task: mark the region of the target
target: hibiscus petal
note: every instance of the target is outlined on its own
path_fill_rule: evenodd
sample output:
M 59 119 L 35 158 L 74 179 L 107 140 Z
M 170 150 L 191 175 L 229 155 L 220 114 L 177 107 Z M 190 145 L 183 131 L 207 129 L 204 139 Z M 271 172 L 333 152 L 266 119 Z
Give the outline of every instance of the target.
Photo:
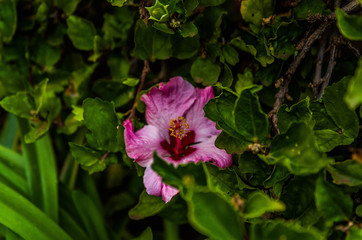
M 165 200 L 165 203 L 168 203 L 172 198 L 174 196 L 179 192 L 179 190 L 169 185 L 162 183 L 162 198 L 164 202 Z
M 164 183 L 162 183 L 162 178 L 154 171 L 153 171 L 151 167 L 147 167 L 145 171 L 143 181 L 146 188 L 146 192 L 150 195 L 159 196 L 163 195 L 162 196 L 163 201 L 168 202 L 172 199 L 172 197 L 176 195 L 179 191 L 179 190 L 171 186 Z
M 213 90 L 211 86 L 204 89 L 196 89 L 196 101 L 188 111 L 186 115 L 186 120 L 189 125 L 191 131 L 195 131 L 195 142 L 201 142 L 213 135 L 218 135 L 221 131 L 216 129 L 216 124 L 210 120 L 206 118 L 203 108 L 206 103 L 212 98 L 214 97 Z
M 146 105 L 146 119 L 148 124 L 158 127 L 165 139 L 168 139 L 169 131 L 170 120 L 178 117 L 179 116 L 183 116 L 185 112 L 189 109 L 196 99 L 196 91 L 194 87 L 188 82 L 181 77 L 174 77 L 166 84 L 161 83 L 158 88 L 155 87 L 150 90 L 148 94 L 144 94 L 141 99 Z
M 146 188 L 146 192 L 150 195 L 157 196 L 161 196 L 162 184 L 162 180 L 160 176 L 154 171 L 153 171 L 151 167 L 147 167 L 144 173 L 143 181 L 144 185 Z
M 194 145 L 191 146 L 196 149 L 196 150 L 187 156 L 183 157 L 180 161 L 174 161 L 170 158 L 167 158 L 167 162 L 171 162 L 176 166 L 179 164 L 185 164 L 191 162 L 197 163 L 198 162 L 209 162 L 209 161 L 215 165 L 221 168 L 229 167 L 232 163 L 232 158 L 231 154 L 229 154 L 224 150 L 220 149 L 215 146 L 216 135 L 214 135 L 204 141 Z
M 164 140 L 158 128 L 150 125 L 146 125 L 141 129 L 134 133 L 132 123 L 128 118 L 123 124 L 125 128 L 124 134 L 126 149 L 126 151 L 129 157 L 134 159 L 138 164 L 144 167 L 149 166 L 153 161 L 152 157 L 155 150 L 160 154 L 164 154 L 165 150 L 163 150 L 160 143 Z

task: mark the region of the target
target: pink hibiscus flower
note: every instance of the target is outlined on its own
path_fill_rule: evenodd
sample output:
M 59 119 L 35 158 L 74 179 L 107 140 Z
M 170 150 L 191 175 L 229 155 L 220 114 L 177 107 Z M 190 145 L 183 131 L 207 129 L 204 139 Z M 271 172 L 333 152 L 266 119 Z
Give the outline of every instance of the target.
M 201 161 L 205 162 L 210 161 L 219 167 L 224 168 L 231 165 L 232 160 L 231 155 L 222 150 L 215 147 L 214 143 L 217 136 L 221 131 L 216 129 L 215 123 L 205 118 L 203 108 L 210 98 L 214 98 L 212 86 L 204 89 L 195 88 L 181 77 L 174 77 L 166 84 L 160 83 L 158 88 L 155 87 L 150 90 L 148 94 L 144 94 L 141 99 L 146 105 L 146 119 L 148 124 L 136 132 L 133 131 L 133 127 L 131 122 L 128 118 L 123 124 L 125 128 L 124 134 L 127 154 L 142 167 L 146 167 L 143 180 L 148 195 L 161 196 L 165 202 L 169 202 L 171 198 L 178 193 L 177 189 L 162 182 L 161 178 L 157 173 L 152 170 L 151 165 L 153 162 L 153 153 L 155 150 L 161 158 L 175 166 L 192 162 L 196 163 Z

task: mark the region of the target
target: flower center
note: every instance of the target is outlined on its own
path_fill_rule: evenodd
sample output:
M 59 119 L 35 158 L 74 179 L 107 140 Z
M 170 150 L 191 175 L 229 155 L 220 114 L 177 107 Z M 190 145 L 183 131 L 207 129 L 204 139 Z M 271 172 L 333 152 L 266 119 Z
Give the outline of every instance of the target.
M 185 118 L 183 117 L 178 116 L 176 119 L 171 119 L 170 121 L 170 125 L 169 129 L 170 131 L 170 136 L 172 136 L 181 140 L 181 139 L 185 137 L 190 130 L 188 130 L 189 126 L 187 123 Z
M 170 142 L 164 141 L 160 143 L 162 148 L 166 150 L 170 155 L 171 158 L 176 161 L 180 160 L 184 157 L 194 152 L 196 149 L 189 145 L 194 144 L 195 138 L 195 132 L 189 130 L 189 126 L 186 122 L 186 118 L 178 116 L 176 119 L 171 119 L 170 124 L 169 130 L 170 138 Z

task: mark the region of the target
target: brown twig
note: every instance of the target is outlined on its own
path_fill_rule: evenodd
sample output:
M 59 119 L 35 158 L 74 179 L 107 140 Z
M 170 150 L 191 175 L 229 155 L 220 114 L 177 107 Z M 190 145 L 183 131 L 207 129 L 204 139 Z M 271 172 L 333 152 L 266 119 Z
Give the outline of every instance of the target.
M 286 93 L 288 93 L 288 87 L 291 80 L 292 75 L 294 74 L 298 67 L 301 61 L 305 56 L 314 42 L 318 39 L 319 39 L 322 34 L 330 24 L 332 22 L 325 22 L 317 28 L 317 30 L 310 35 L 306 42 L 301 50 L 288 69 L 285 75 L 280 78 L 277 82 L 276 87 L 280 86 L 280 88 L 278 92 L 275 96 L 276 100 L 273 106 L 273 110 L 269 113 L 269 116 L 276 131 L 279 133 L 279 130 L 277 126 L 277 112 L 282 104 L 284 100 Z
M 345 42 L 348 48 L 353 52 L 357 59 L 360 59 L 361 57 L 361 55 L 358 49 L 353 46 L 350 40 L 344 39 Z
M 321 23 L 319 27 L 305 40 L 303 40 L 303 47 L 299 44 L 298 44 L 301 48 L 301 49 L 297 56 L 291 64 L 284 76 L 283 76 L 277 81 L 276 86 L 277 88 L 280 87 L 279 91 L 275 96 L 275 102 L 273 106 L 273 110 L 269 114 L 269 119 L 271 119 L 273 125 L 277 133 L 279 133 L 279 130 L 277 126 L 277 113 L 284 100 L 285 95 L 288 93 L 288 87 L 292 76 L 296 71 L 301 61 L 309 51 L 312 45 L 316 40 L 320 38 L 329 25 L 336 21 L 336 13 L 334 12 L 329 14 L 325 20 L 325 22 Z M 354 10 L 360 6 L 359 0 L 354 0 L 341 9 L 347 13 Z M 328 78 L 328 74 L 324 77 Z M 333 62 L 335 58 L 333 55 Z
M 330 78 L 331 78 L 334 67 L 336 63 L 336 57 L 337 43 L 332 43 L 332 47 L 330 52 L 330 56 L 326 73 L 325 74 L 321 80 L 322 85 L 319 93 L 316 98 L 319 99 L 321 98 L 324 92 L 324 89 L 328 86 Z
M 323 65 L 324 56 L 325 48 L 327 40 L 327 35 L 323 35 L 325 36 L 322 38 L 318 54 L 315 71 L 315 75 L 313 81 L 313 92 L 314 96 L 317 96 L 318 92 L 318 83 L 320 82 L 322 69 Z
M 141 76 L 140 81 L 140 83 L 136 94 L 135 97 L 134 103 L 130 111 L 129 119 L 133 119 L 135 117 L 137 104 L 137 97 L 142 89 L 148 72 L 150 71 L 149 62 L 148 60 L 144 60 L 144 65 Z

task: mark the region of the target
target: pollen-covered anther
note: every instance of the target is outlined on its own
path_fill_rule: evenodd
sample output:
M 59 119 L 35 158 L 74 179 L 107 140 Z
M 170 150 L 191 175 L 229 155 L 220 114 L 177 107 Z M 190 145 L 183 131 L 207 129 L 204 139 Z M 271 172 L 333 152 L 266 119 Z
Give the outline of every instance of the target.
M 170 121 L 170 125 L 169 130 L 171 131 L 170 135 L 180 139 L 180 140 L 186 136 L 189 131 L 190 133 L 189 126 L 187 123 L 185 118 L 183 117 L 178 116 L 176 119 L 171 119 Z

